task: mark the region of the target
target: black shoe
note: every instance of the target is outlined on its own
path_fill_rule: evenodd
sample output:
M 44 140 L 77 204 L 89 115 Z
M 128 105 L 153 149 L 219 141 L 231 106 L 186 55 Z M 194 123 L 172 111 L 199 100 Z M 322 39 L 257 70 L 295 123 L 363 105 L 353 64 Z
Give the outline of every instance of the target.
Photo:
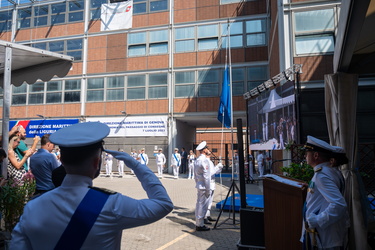
M 196 231 L 208 231 L 211 229 L 205 226 L 200 226 L 202 227 L 196 226 Z
M 207 219 L 209 221 L 216 221 L 216 219 L 211 218 L 213 217 L 208 216 Z
M 211 225 L 213 224 L 207 219 L 204 219 L 204 224 Z

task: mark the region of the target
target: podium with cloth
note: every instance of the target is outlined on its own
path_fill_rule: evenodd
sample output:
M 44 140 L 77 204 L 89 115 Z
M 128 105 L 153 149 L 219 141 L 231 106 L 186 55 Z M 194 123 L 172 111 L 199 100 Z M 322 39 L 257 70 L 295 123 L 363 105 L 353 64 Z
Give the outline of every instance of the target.
M 306 196 L 307 188 L 301 185 L 302 181 L 297 180 L 278 175 L 269 174 L 265 176 L 263 183 L 264 205 L 264 222 L 265 244 L 266 249 L 287 249 L 291 250 L 295 249 L 302 250 L 302 244 L 300 241 L 302 226 L 302 214 L 303 206 Z

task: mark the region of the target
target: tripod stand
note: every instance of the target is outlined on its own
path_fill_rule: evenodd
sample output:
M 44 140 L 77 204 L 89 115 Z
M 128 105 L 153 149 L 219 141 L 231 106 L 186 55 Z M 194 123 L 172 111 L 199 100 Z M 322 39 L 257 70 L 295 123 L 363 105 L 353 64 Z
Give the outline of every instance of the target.
M 236 189 L 239 195 L 240 193 L 240 191 L 232 175 L 231 185 L 229 189 L 225 199 L 221 207 L 220 212 L 214 226 L 214 229 L 223 224 L 230 219 L 230 216 L 218 225 L 218 222 L 224 209 L 224 205 L 225 206 L 228 199 L 230 193 L 232 193 L 232 201 L 229 209 L 232 214 L 233 212 L 232 224 L 234 229 L 237 229 L 238 227 L 236 222 L 235 213 L 235 193 Z

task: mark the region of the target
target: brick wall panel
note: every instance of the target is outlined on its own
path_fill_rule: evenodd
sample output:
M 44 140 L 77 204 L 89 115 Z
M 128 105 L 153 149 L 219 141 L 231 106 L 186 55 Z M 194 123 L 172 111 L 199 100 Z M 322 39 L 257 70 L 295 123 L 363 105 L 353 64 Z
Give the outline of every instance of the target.
M 106 102 L 105 107 L 105 113 L 104 115 L 112 116 L 113 115 L 117 116 L 122 115 L 121 112 L 125 110 L 125 101 L 119 101 L 115 102 Z
M 198 58 L 197 63 L 199 65 L 205 65 L 220 64 L 221 59 L 220 58 L 220 52 L 218 51 L 208 51 L 204 52 L 198 52 L 197 57 Z
M 99 61 L 89 61 L 87 64 L 87 73 L 89 74 L 93 74 L 98 73 L 105 72 L 106 66 L 106 65 L 105 61 L 101 60 Z
M 73 104 L 64 104 L 63 107 L 63 115 L 66 116 L 71 117 L 76 116 L 80 116 L 81 114 L 81 104 L 77 103 Z
M 156 113 L 168 113 L 168 100 L 148 100 L 147 105 L 147 113 L 151 114 Z
M 196 11 L 196 9 L 192 8 L 194 9 L 190 9 L 176 10 L 174 16 L 174 22 L 176 23 L 193 22 L 197 20 Z
M 149 15 L 133 15 L 133 19 L 132 24 L 133 28 L 136 28 L 148 26 L 149 20 Z
M 197 53 L 195 52 L 191 53 L 184 53 L 182 54 L 176 53 L 172 56 L 174 56 L 174 67 L 181 67 L 196 66 L 197 64 Z
M 80 75 L 82 74 L 82 64 L 84 63 L 80 62 L 73 62 L 72 66 L 70 70 L 67 75 L 69 76 Z
M 193 1 L 179 0 L 175 0 L 174 3 L 174 10 L 177 11 L 175 10 L 190 9 L 195 9 L 197 4 L 197 1 Z
M 105 114 L 105 111 L 106 107 L 105 103 L 101 102 L 99 103 L 86 103 L 86 115 L 89 116 L 97 116 Z
M 107 36 L 96 36 L 94 37 L 90 37 L 88 40 L 88 49 L 99 48 L 105 48 L 110 45 L 107 45 Z
M 197 101 L 197 112 L 206 112 L 217 111 L 219 106 L 218 106 L 220 102 L 220 98 L 218 97 L 211 97 L 209 98 L 199 98 Z
M 157 13 L 149 14 L 149 23 L 148 25 L 150 26 L 165 25 L 169 24 L 169 12 L 161 12 Z
M 105 60 L 107 56 L 106 55 L 107 49 L 103 47 L 104 48 L 90 49 L 88 51 L 88 61 L 94 61 L 101 60 Z
M 210 7 L 206 7 L 198 8 L 197 11 L 197 20 L 206 20 L 215 19 L 219 18 L 219 6 L 208 6 Z M 207 2 L 205 1 L 199 1 L 202 2 Z
M 126 112 L 129 114 L 146 114 L 147 101 L 141 100 L 137 101 L 127 101 L 126 104 Z
M 148 62 L 148 69 L 168 68 L 168 64 L 169 60 L 168 59 L 168 55 L 160 55 L 156 56 L 149 56 L 148 59 L 147 64 Z
M 206 0 L 202 1 L 198 0 L 196 2 L 197 8 L 205 7 L 210 6 L 219 6 L 220 4 L 220 0 Z
M 147 58 L 145 57 L 136 57 L 132 58 L 128 58 L 127 61 L 127 68 L 129 71 L 142 69 L 146 69 L 147 67 Z
M 118 59 L 108 60 L 106 62 L 107 68 L 107 72 L 117 72 L 126 71 L 127 69 L 127 60 L 124 58 L 120 58 L 122 59 Z
M 197 98 L 183 98 L 181 99 L 174 99 L 174 112 L 177 113 L 193 112 L 197 112 Z
M 28 117 L 27 114 L 27 106 L 17 107 L 19 106 L 12 106 L 10 110 L 10 116 L 12 119 Z M 36 115 L 35 113 L 34 116 Z

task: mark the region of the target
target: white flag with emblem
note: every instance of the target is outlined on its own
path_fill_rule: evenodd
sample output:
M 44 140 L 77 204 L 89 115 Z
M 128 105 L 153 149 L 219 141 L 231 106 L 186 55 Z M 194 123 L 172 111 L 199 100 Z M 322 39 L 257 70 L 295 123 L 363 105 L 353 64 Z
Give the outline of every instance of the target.
M 124 29 L 128 29 L 132 27 L 133 1 L 126 1 L 122 2 L 105 4 L 102 4 L 101 9 L 101 31 L 113 30 Z

